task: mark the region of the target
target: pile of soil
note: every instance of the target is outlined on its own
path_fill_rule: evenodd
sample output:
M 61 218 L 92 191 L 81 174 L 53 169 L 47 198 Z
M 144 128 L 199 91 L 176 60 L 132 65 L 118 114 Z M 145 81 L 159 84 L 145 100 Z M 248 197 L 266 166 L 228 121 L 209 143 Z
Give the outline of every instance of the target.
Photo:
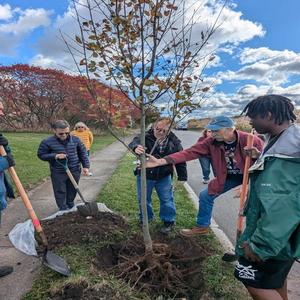
M 190 238 L 184 238 L 178 235 L 170 236 L 156 232 L 152 234 L 153 246 L 153 255 L 145 255 L 144 242 L 141 234 L 134 235 L 121 242 L 119 234 L 117 242 L 108 244 L 97 251 L 96 257 L 92 260 L 94 270 L 99 270 L 99 273 L 107 272 L 128 283 L 136 290 L 145 292 L 153 299 L 161 295 L 174 299 L 199 299 L 204 291 L 204 283 L 202 269 L 202 261 L 211 254 L 211 250 L 200 243 L 198 239 Z M 49 242 L 49 249 L 61 248 L 67 245 L 86 244 L 93 241 L 99 240 L 103 241 L 108 240 L 113 241 L 112 237 L 119 232 L 124 233 L 128 231 L 128 225 L 122 217 L 115 214 L 100 212 L 91 219 L 80 216 L 77 211 L 56 218 L 52 220 L 43 221 L 43 227 Z M 51 298 L 57 300 L 78 299 L 126 299 L 123 295 L 119 295 L 117 291 L 107 286 L 91 285 L 84 281 L 66 283 L 63 288 L 53 294 Z
M 48 239 L 50 250 L 57 249 L 69 245 L 85 244 L 90 242 L 101 241 L 111 238 L 112 234 L 119 232 L 125 232 L 128 228 L 128 224 L 123 218 L 118 215 L 106 212 L 98 212 L 97 215 L 91 218 L 82 216 L 77 212 L 72 212 L 56 217 L 55 219 L 42 221 L 43 229 Z

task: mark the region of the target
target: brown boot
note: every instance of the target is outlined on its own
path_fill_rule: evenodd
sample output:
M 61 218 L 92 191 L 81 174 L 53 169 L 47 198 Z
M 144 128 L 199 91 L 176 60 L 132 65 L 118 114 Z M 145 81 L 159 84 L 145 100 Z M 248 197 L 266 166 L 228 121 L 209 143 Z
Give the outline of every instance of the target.
M 209 227 L 199 227 L 197 226 L 190 229 L 184 229 L 180 230 L 180 234 L 183 236 L 187 237 L 191 237 L 197 235 L 204 235 L 209 233 Z

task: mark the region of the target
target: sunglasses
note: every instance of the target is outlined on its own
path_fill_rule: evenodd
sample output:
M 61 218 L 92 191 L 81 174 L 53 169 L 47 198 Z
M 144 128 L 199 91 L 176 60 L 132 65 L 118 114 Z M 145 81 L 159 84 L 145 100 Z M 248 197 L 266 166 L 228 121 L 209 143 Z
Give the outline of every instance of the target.
M 61 136 L 65 135 L 69 135 L 70 133 L 71 132 L 67 132 L 63 133 L 57 133 L 57 135 Z

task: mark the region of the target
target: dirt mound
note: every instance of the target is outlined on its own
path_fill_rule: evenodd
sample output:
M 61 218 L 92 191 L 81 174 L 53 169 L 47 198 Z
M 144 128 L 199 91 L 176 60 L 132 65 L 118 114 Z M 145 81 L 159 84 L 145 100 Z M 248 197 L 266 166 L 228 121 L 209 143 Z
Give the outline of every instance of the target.
M 203 249 L 195 239 L 188 239 L 178 236 L 172 238 L 158 233 L 153 236 L 154 247 L 154 255 L 149 259 L 145 254 L 142 237 L 139 235 L 134 236 L 127 241 L 120 243 L 107 245 L 99 250 L 95 263 L 97 268 L 102 270 L 104 269 L 108 272 L 113 272 L 118 278 L 122 278 L 138 290 L 141 290 L 153 297 L 163 294 L 172 297 L 185 297 L 189 299 L 198 299 L 204 288 L 203 274 L 201 265 L 203 260 L 207 257 L 209 249 Z
M 49 242 L 49 249 L 61 248 L 67 245 L 72 245 L 89 243 L 91 241 L 105 240 L 114 233 L 121 232 L 125 232 L 128 228 L 126 221 L 118 215 L 106 212 L 99 212 L 95 217 L 89 218 L 83 217 L 77 212 L 73 212 L 54 218 L 56 219 L 42 221 L 42 225 Z

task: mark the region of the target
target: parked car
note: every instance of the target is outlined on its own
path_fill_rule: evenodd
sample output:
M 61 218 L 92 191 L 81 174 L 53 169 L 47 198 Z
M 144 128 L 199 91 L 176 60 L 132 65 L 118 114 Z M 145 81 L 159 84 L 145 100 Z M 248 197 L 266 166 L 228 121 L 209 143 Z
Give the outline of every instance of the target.
M 187 122 L 180 122 L 176 124 L 175 129 L 178 130 L 188 130 L 188 126 Z

